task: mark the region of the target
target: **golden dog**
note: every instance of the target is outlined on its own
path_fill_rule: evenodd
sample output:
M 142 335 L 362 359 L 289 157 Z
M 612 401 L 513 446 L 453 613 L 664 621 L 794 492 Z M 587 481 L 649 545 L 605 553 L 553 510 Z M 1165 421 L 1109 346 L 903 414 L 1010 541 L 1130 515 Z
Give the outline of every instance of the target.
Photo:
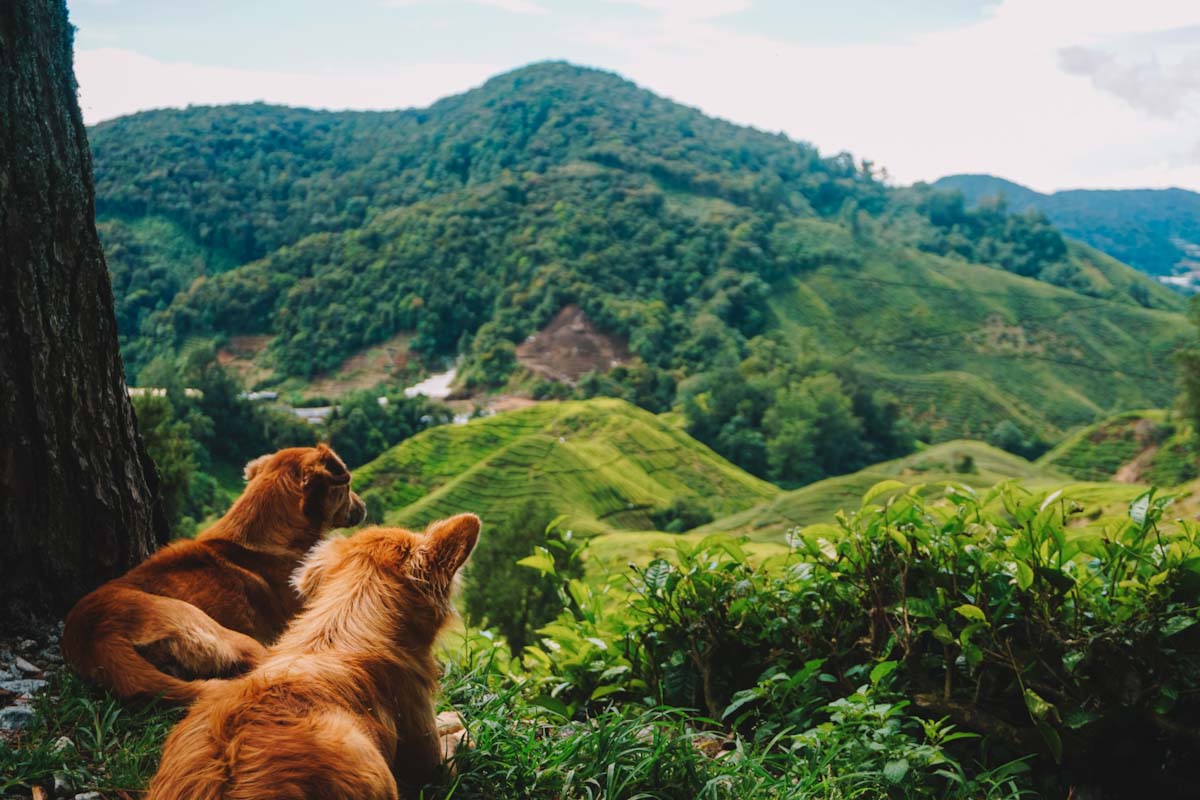
M 453 613 L 450 598 L 454 578 L 476 544 L 481 524 L 475 515 L 461 515 L 430 525 L 423 535 L 396 528 L 369 528 L 345 539 L 331 539 L 316 548 L 296 575 L 296 585 L 308 600 L 305 607 L 255 671 L 207 690 L 168 737 L 159 771 L 150 786 L 149 800 L 232 800 L 274 798 L 321 798 L 329 800 L 392 800 L 434 777 L 450 742 L 442 742 L 433 707 L 440 669 L 433 655 L 434 639 Z
M 120 578 L 108 582 L 80 600 L 66 617 L 62 645 L 65 658 L 81 676 L 124 698 L 160 696 L 180 704 L 195 699 L 211 679 L 236 674 L 254 666 L 302 605 L 289 579 L 310 548 L 331 528 L 358 524 L 365 518 L 365 504 L 350 488 L 350 474 L 332 449 L 322 446 L 286 449 L 251 461 L 245 468 L 246 490 L 224 516 L 195 539 L 172 543 Z

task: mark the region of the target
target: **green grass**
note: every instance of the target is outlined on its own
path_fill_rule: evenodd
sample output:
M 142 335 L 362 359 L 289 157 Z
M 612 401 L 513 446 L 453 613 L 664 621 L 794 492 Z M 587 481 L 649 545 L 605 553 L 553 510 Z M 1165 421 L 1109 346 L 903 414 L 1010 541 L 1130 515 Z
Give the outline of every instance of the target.
M 887 782 L 881 771 L 864 756 L 859 770 L 837 770 L 833 763 L 849 749 L 871 746 L 860 730 L 846 730 L 825 747 L 806 751 L 803 758 L 775 752 L 736 737 L 727 739 L 735 749 L 715 759 L 725 735 L 718 724 L 699 718 L 693 710 L 631 704 L 609 706 L 578 719 L 566 719 L 532 702 L 537 688 L 454 635 L 446 638 L 448 664 L 439 706 L 458 710 L 466 723 L 470 746 L 455 757 L 455 775 L 446 774 L 419 794 L 425 800 L 479 797 L 525 798 L 532 800 L 669 800 L 802 797 L 823 800 L 876 797 Z M 157 769 L 164 740 L 184 711 L 155 704 L 129 706 L 63 672 L 52 674 L 50 688 L 36 701 L 40 717 L 15 743 L 0 743 L 0 794 L 53 788 L 56 774 L 69 780 L 73 792 L 99 791 L 106 797 L 139 797 Z M 1010 780 L 995 780 L 996 797 L 1017 797 Z M 935 765 L 925 768 L 925 781 L 936 781 Z M 66 748 L 57 744 L 64 735 L 75 744 Z
M 1171 354 L 1190 334 L 1179 299 L 1155 291 L 1151 296 L 1160 309 L 1147 309 L 1128 302 L 1086 295 L 1000 270 L 883 244 L 857 244 L 858 263 L 822 266 L 779 283 L 770 302 L 775 324 L 802 351 L 816 351 L 849 362 L 899 397 L 913 419 L 928 424 L 933 441 L 986 437 L 999 420 L 1010 419 L 1028 433 L 1053 442 L 1070 429 L 1125 410 L 1168 404 L 1175 394 Z M 1141 280 L 1132 269 L 1081 246 L 1072 245 L 1068 259 L 1090 277 L 1095 292 Z
M 650 514 L 679 498 L 690 498 L 707 507 L 715 518 L 746 509 L 777 495 L 780 489 L 737 468 L 673 425 L 624 401 L 609 398 L 540 404 L 529 408 L 474 420 L 465 425 L 436 427 L 403 442 L 354 472 L 357 490 L 381 494 L 389 523 L 420 527 L 431 520 L 468 510 L 485 518 L 501 518 L 526 499 L 533 499 L 568 517 L 565 523 L 581 535 L 652 529 Z
M 183 716 L 183 711 L 154 703 L 133 704 L 123 703 L 105 692 L 87 685 L 64 668 L 50 673 L 48 687 L 35 699 L 36 721 L 9 744 L 0 743 L 0 795 L 20 787 L 52 787 L 56 773 L 65 778 L 77 792 L 97 790 L 106 794 L 143 788 L 157 768 L 162 745 L 170 729 Z M 61 745 L 64 736 L 71 744 Z

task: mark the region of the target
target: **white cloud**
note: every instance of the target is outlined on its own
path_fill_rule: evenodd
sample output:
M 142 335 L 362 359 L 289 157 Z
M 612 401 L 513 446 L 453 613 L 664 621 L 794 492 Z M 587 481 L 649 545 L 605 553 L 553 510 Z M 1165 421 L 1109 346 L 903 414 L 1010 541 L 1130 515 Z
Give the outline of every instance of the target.
M 532 0 L 466 0 L 475 5 L 494 8 L 513 14 L 524 15 L 539 15 L 548 13 L 547 8 Z M 435 0 L 381 0 L 382 7 L 399 8 L 412 7 L 432 4 Z
M 709 20 L 744 11 L 751 7 L 751 0 L 607 0 L 615 4 L 635 5 L 676 20 Z
M 1132 59 L 1125 59 L 1103 49 L 1079 46 L 1059 50 L 1059 64 L 1069 74 L 1088 78 L 1096 88 L 1109 93 L 1125 101 L 1132 107 L 1152 115 L 1171 118 L 1195 107 L 1196 96 L 1200 94 L 1200 46 L 1173 64 L 1164 64 L 1158 54 Z
M 547 9 L 532 0 L 472 0 L 479 5 L 493 7 L 515 14 L 547 14 Z
M 503 67 L 486 63 L 435 63 L 403 66 L 364 74 L 320 74 L 213 67 L 182 62 L 165 62 L 128 50 L 103 48 L 77 51 L 75 59 L 80 104 L 84 119 L 89 124 L 145 109 L 200 104 L 240 103 L 257 101 L 335 109 L 390 109 L 427 105 L 437 99 L 483 82 Z
M 778 37 L 731 31 L 717 19 L 678 16 L 663 8 L 656 21 L 634 37 L 626 30 L 601 26 L 582 35 L 610 49 L 617 62 L 609 65 L 657 92 L 726 118 L 814 142 L 826 152 L 845 150 L 883 165 L 897 181 L 931 180 L 954 171 L 993 172 L 1044 190 L 1081 186 L 1118 186 L 1141 180 L 1156 186 L 1180 184 L 1200 189 L 1200 174 L 1173 166 L 1155 153 L 1180 151 L 1195 139 L 1188 126 L 1151 116 L 1059 67 L 1059 50 L 1075 46 L 1100 47 L 1119 37 L 1189 26 L 1200 22 L 1200 3 L 1146 0 L 1134 4 L 1098 3 L 1093 0 L 1004 0 L 982 22 L 919 36 L 909 42 L 831 47 L 795 45 Z

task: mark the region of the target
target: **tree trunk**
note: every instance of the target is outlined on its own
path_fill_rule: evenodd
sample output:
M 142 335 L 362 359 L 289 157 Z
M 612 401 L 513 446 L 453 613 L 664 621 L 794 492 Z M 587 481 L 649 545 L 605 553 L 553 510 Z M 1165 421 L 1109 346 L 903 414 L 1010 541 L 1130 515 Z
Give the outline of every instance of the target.
M 157 497 L 157 475 L 136 431 L 133 411 L 127 396 L 117 338 L 111 284 L 95 228 L 91 158 L 77 101 L 72 59 L 72 31 L 63 0 L 0 0 L 0 609 L 60 614 L 85 592 L 142 560 L 165 538 L 166 526 Z

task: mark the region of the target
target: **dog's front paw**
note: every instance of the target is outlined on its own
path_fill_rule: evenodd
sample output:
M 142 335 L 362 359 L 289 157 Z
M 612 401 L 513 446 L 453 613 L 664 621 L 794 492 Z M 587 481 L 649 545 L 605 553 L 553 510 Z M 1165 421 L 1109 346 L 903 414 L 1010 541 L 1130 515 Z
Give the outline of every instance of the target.
M 461 715 L 457 712 L 452 710 L 439 713 L 436 718 L 437 731 L 440 738 L 449 734 L 463 731 L 465 727 Z

